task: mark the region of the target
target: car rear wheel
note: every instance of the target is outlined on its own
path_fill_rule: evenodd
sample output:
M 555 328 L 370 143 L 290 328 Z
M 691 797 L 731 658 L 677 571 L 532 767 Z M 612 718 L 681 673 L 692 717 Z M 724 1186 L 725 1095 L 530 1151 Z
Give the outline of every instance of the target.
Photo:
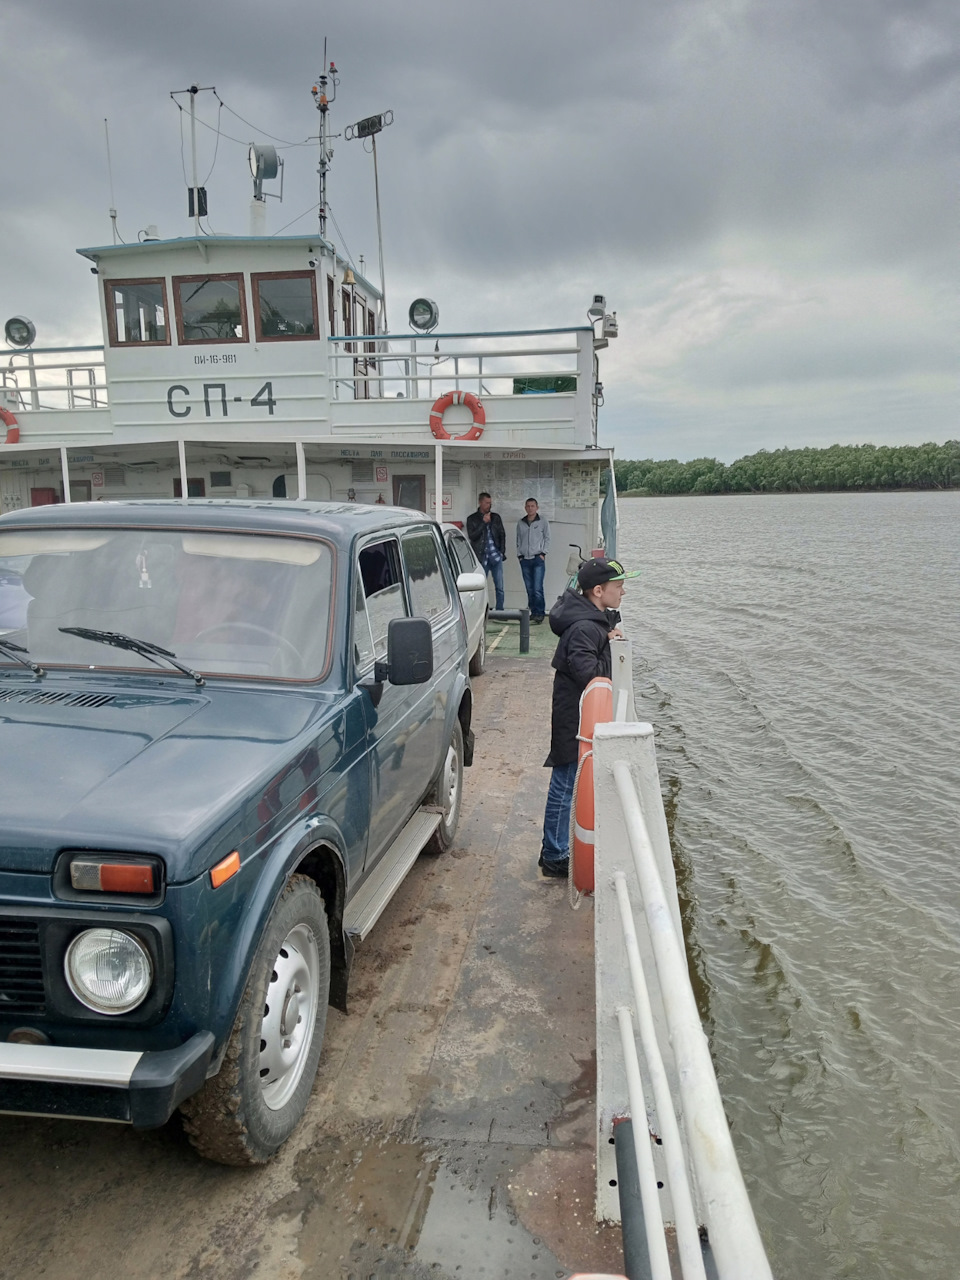
M 471 677 L 480 675 L 484 672 L 486 649 L 486 634 L 487 612 L 485 609 L 483 622 L 477 647 L 469 661 L 469 673 Z
M 428 853 L 437 854 L 445 853 L 453 847 L 459 821 L 462 795 L 464 747 L 460 722 L 456 720 L 452 737 L 441 769 L 426 803 L 436 805 L 441 809 L 441 821 L 425 847 Z
M 329 992 L 330 968 L 329 932 L 323 900 L 313 880 L 296 874 L 286 886 L 263 933 L 219 1073 L 181 1106 L 185 1131 L 199 1154 L 220 1163 L 239 1166 L 262 1164 L 269 1160 L 295 1129 L 304 1112 L 313 1085 L 323 1041 Z

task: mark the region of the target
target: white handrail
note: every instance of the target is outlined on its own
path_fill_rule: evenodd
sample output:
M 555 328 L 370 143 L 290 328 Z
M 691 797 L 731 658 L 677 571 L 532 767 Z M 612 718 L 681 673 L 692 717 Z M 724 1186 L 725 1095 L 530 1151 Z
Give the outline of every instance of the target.
M 618 870 L 613 877 L 618 900 L 631 977 L 641 1043 L 655 1100 L 676 1222 L 679 1252 L 684 1280 L 706 1280 L 698 1228 L 679 1129 L 676 1118 L 667 1075 L 657 1039 L 655 1025 L 642 964 L 625 874 Z M 644 1115 L 642 1090 L 639 1095 L 639 1111 L 636 1106 L 631 1089 L 631 1111 L 634 1116 Z M 630 1043 L 624 1042 L 625 1055 L 636 1057 L 636 1045 L 631 1035 Z M 652 1165 L 648 1140 L 642 1144 Z M 635 1141 L 639 1142 L 639 1124 L 634 1124 Z M 623 1020 L 619 1009 L 622 1036 Z M 662 1219 L 659 1224 L 662 1239 Z
M 641 1127 L 638 1123 L 633 1125 L 633 1135 L 644 1222 L 652 1280 L 671 1280 L 672 1274 L 660 1210 L 656 1174 L 649 1144 Z M 643 1115 L 645 1110 L 642 1084 L 636 1052 L 631 1014 L 628 1008 L 621 1006 L 617 1012 L 632 1115 Z
M 653 751 L 652 728 L 647 724 L 603 724 L 597 727 L 594 739 L 595 772 L 599 774 L 605 768 L 612 777 L 644 907 L 644 914 L 677 1073 L 681 1111 L 705 1221 L 721 1280 L 773 1280 L 732 1142 L 692 988 L 676 923 L 676 905 L 669 903 L 631 769 L 623 755 L 623 739 L 633 731 L 636 739 L 646 739 Z M 605 874 L 602 845 L 598 837 L 598 894 Z M 659 1124 L 664 1124 L 658 1108 Z

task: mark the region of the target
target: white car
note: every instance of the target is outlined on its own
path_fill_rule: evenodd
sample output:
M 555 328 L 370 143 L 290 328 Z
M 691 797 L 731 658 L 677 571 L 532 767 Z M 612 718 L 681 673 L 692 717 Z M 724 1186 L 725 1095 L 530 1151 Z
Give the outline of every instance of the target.
M 454 524 L 442 524 L 442 531 L 454 572 L 457 577 L 457 586 L 468 630 L 469 674 L 478 677 L 484 670 L 486 646 L 485 635 L 488 608 L 485 571 L 478 561 L 469 541 L 461 529 Z

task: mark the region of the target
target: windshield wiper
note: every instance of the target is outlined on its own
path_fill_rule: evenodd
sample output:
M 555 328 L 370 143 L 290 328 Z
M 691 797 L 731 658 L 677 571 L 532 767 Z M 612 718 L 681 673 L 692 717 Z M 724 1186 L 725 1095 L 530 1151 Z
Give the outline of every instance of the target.
M 119 633 L 81 627 L 59 627 L 59 631 L 66 634 L 138 653 L 158 665 L 162 665 L 155 660 L 158 656 L 183 673 L 191 677 L 199 687 L 206 683 L 202 676 L 178 661 L 175 654 L 157 645 Z
M 11 641 L 0 639 L 0 651 L 31 670 L 39 678 L 46 674 L 41 666 L 27 657 L 21 657 L 20 654 L 28 654 L 28 650 L 24 647 Z

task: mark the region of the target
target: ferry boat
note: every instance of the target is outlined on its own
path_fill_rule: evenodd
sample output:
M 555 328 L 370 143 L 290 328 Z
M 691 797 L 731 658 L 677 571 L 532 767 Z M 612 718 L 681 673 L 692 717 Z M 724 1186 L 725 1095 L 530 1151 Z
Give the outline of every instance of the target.
M 611 451 L 598 443 L 600 353 L 616 335 L 616 317 L 599 293 L 589 302 L 585 323 L 525 331 L 440 331 L 437 308 L 426 295 L 410 301 L 408 334 L 389 331 L 383 291 L 338 250 L 325 231 L 330 102 L 337 75 L 332 63 L 313 89 L 321 114 L 319 227 L 313 235 L 269 236 L 264 233 L 263 183 L 277 167 L 270 147 L 250 147 L 254 191 L 249 235 L 207 235 L 200 232 L 201 189 L 193 186 L 194 234 L 164 240 L 150 227 L 140 243 L 81 248 L 97 279 L 103 345 L 70 348 L 42 347 L 30 319 L 12 315 L 4 327 L 10 353 L 0 367 L 0 513 L 46 503 L 151 498 L 286 498 L 397 505 L 462 523 L 486 490 L 507 526 L 523 516 L 525 499 L 535 497 L 554 530 L 544 592 L 552 600 L 569 580 L 568 548 L 616 550 L 616 500 Z M 473 876 L 453 878 L 470 889 L 450 921 L 456 946 L 477 945 L 480 966 L 500 951 L 517 970 L 503 989 L 526 993 L 488 1028 L 489 1003 L 470 997 L 482 979 L 468 972 L 459 1007 L 476 1016 L 480 1066 L 464 1090 L 459 1048 L 436 1058 L 450 1079 L 425 1073 L 421 1030 L 404 1038 L 407 1070 L 393 1048 L 369 1062 L 383 1072 L 355 1117 L 346 1104 L 329 1112 L 349 1124 L 337 1142 L 359 1131 L 397 1123 L 407 1104 L 390 1093 L 394 1077 L 412 1080 L 416 1115 L 403 1121 L 424 1142 L 479 1142 L 478 1170 L 493 1139 L 554 1155 L 553 1112 L 540 1095 L 570 1099 L 570 1186 L 561 1187 L 564 1161 L 545 1160 L 519 1176 L 494 1160 L 490 1196 L 479 1196 L 484 1251 L 500 1192 L 513 1203 L 502 1235 L 511 1249 L 519 1215 L 528 1216 L 537 1261 L 544 1233 L 555 1243 L 536 1274 L 555 1274 L 560 1252 L 587 1254 L 595 1230 L 585 1188 L 595 1180 L 597 1221 L 625 1221 L 624 1253 L 649 1253 L 656 1277 L 678 1274 L 662 1226 L 674 1223 L 683 1276 L 770 1280 L 770 1271 L 735 1159 L 687 972 L 651 728 L 634 720 L 630 644 L 621 641 L 612 692 L 616 723 L 599 725 L 596 736 L 596 1126 L 593 1153 L 576 1121 L 592 1073 L 573 1050 L 590 1043 L 589 932 L 560 930 L 540 901 L 503 892 L 531 871 L 529 813 L 519 822 L 513 796 L 534 794 L 527 709 L 546 702 L 549 675 L 546 629 L 540 629 L 539 652 L 487 693 L 489 729 L 502 735 L 471 815 L 489 867 L 482 880 L 485 910 L 478 912 Z M 425 992 L 425 973 L 439 972 L 432 928 L 395 947 L 411 972 L 384 995 L 386 1012 L 434 1010 L 454 998 L 445 970 L 437 1003 L 396 1002 L 396 992 Z M 413 1201 L 399 1204 L 398 1248 L 424 1220 L 431 1180 L 407 1178 Z M 644 1101 L 630 1006 L 636 1010 L 646 1063 L 655 1063 L 656 1106 Z M 526 603 L 521 574 L 508 541 L 506 606 Z M 647 920 L 633 926 L 626 873 L 642 882 Z M 429 1035 L 460 1044 L 464 1027 L 431 1014 Z M 557 1019 L 557 973 L 569 987 L 564 1019 Z M 694 1152 L 688 1157 L 673 1111 L 689 1126 Z M 350 125 L 360 136 L 375 134 L 382 117 Z M 538 981 L 531 980 L 530 956 L 544 950 Z M 367 996 L 373 1022 L 386 1016 Z
M 533 330 L 440 331 L 438 308 L 427 296 L 410 300 L 407 332 L 389 332 L 383 290 L 339 252 L 326 233 L 331 104 L 339 76 L 332 62 L 312 90 L 321 114 L 319 226 L 312 235 L 266 235 L 264 183 L 278 172 L 275 149 L 251 144 L 249 158 L 253 187 L 249 235 L 211 235 L 200 230 L 206 192 L 188 187 L 193 233 L 164 239 L 150 226 L 136 244 L 113 243 L 79 249 L 97 279 L 103 346 L 44 347 L 32 320 L 14 315 L 4 325 L 9 352 L 0 370 L 0 513 L 37 504 L 146 497 L 227 498 L 286 497 L 395 505 L 424 511 L 442 521 L 463 522 L 486 490 L 508 529 L 524 514 L 524 500 L 534 496 L 553 527 L 554 555 L 548 558 L 546 592 L 553 599 L 565 586 L 570 545 L 614 548 L 616 522 L 613 487 L 601 518 L 601 477 L 611 466 L 612 451 L 598 445 L 599 353 L 616 333 L 616 318 L 598 293 L 582 322 Z M 526 603 L 521 574 L 508 543 L 506 607 Z M 374 116 L 348 127 L 346 134 L 375 137 L 386 117 Z

